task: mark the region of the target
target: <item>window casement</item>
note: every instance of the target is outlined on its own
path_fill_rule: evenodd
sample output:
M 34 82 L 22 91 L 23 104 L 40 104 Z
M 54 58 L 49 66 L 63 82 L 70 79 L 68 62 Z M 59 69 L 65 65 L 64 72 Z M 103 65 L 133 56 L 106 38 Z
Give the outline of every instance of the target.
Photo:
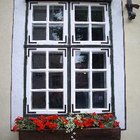
M 67 113 L 66 111 L 67 97 L 67 65 L 66 50 L 63 50 L 55 48 L 37 48 L 29 50 L 28 49 L 27 64 L 27 72 L 26 93 L 27 103 L 26 108 L 27 114 L 55 114 L 60 112 L 61 113 Z
M 99 113 L 110 112 L 112 111 L 112 103 L 111 99 L 112 95 L 111 88 L 111 65 L 110 61 L 111 57 L 109 33 L 109 22 L 108 3 L 102 3 L 72 2 L 69 3 L 65 2 L 38 2 L 36 3 L 30 3 L 28 11 L 27 32 L 27 41 L 26 50 L 27 54 L 26 79 L 26 92 L 25 96 L 26 106 L 26 114 L 53 114 L 81 113 L 87 113 L 95 112 Z
M 63 44 L 67 43 L 68 27 L 67 29 L 68 19 L 68 8 L 67 3 L 48 2 L 46 3 L 30 4 L 29 8 L 28 25 L 28 44 L 39 44 L 43 45 L 50 44 L 52 45 L 57 44 Z
M 78 112 L 83 113 L 87 112 L 86 113 L 90 112 L 90 113 L 94 112 L 101 113 L 106 112 L 110 112 L 111 110 L 110 106 L 111 104 L 111 76 L 110 55 L 110 50 L 108 49 L 94 48 L 82 48 L 78 49 L 72 49 L 71 66 L 71 85 L 72 83 L 71 90 L 71 101 L 73 114 Z
M 108 5 L 100 3 L 101 4 L 95 3 L 80 3 L 78 4 L 72 3 L 71 8 L 71 43 L 74 44 L 82 44 L 93 45 L 93 44 L 97 45 L 106 44 L 110 44 L 109 29 Z

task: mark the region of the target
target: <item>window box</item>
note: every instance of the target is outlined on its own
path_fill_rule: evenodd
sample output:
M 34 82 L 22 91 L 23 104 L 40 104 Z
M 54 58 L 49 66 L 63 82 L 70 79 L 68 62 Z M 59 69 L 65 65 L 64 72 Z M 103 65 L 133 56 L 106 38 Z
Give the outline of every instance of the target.
M 55 130 L 52 132 L 51 130 L 47 130 L 40 132 L 33 130 L 20 130 L 19 133 L 19 140 L 68 140 L 72 139 L 79 140 L 84 140 L 88 139 L 89 140 L 93 140 L 93 137 L 96 140 L 120 140 L 121 135 L 121 131 L 120 128 L 86 128 L 82 129 L 76 129 L 75 132 L 77 134 L 73 135 L 73 131 L 72 133 L 66 133 L 65 129 Z

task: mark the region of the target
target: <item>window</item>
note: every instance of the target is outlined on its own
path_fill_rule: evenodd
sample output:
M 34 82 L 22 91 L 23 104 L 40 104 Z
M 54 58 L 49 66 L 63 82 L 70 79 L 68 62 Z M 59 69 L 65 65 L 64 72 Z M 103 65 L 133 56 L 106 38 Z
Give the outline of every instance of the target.
M 46 2 L 48 3 L 31 4 L 31 7 L 29 7 L 28 26 L 28 43 L 31 44 L 37 43 L 38 44 L 56 44 L 63 43 L 63 42 L 67 43 L 67 38 L 68 30 L 67 26 L 68 22 L 68 15 L 67 4 L 56 3 Z
M 46 2 L 44 3 L 30 4 L 29 8 L 28 25 L 28 44 L 37 44 L 32 46 L 34 48 L 27 48 L 27 65 L 26 69 L 27 73 L 26 84 L 26 96 L 27 100 L 26 105 L 26 114 L 53 114 L 60 113 L 65 114 L 69 112 L 74 113 L 81 112 L 79 113 L 91 112 L 95 111 L 99 113 L 106 112 L 111 112 L 111 106 L 113 105 L 111 101 L 111 65 L 110 61 L 111 55 L 109 46 L 103 45 L 104 43 L 109 45 L 109 34 L 108 11 L 108 4 L 86 3 L 68 3 Z M 97 48 L 96 44 L 102 44 L 102 47 Z M 43 43 L 45 48 L 41 48 Z M 87 47 L 92 44 L 89 48 Z
M 108 1 L 101 0 L 94 2 L 83 2 L 73 1 L 69 2 L 61 1 L 57 2 L 49 1 L 40 2 L 36 0 L 26 0 L 26 2 L 22 0 L 15 0 L 14 7 L 13 41 L 12 62 L 11 113 L 11 126 L 17 116 L 35 115 L 44 114 L 59 114 L 64 115 L 68 113 L 83 113 L 92 112 L 103 113 L 114 112 L 121 125 L 121 128 L 124 129 L 126 125 L 125 118 L 125 78 L 124 55 L 123 19 L 121 1 L 117 0 L 106 0 Z

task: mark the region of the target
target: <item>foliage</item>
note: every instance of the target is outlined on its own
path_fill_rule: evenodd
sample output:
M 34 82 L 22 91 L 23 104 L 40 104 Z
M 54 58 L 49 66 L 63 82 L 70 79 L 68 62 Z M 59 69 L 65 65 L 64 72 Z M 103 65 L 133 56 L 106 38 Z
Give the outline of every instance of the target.
M 38 117 L 18 117 L 15 119 L 15 123 L 13 129 L 13 131 L 26 130 L 33 130 L 42 131 L 46 129 L 49 129 L 53 131 L 59 129 L 65 129 L 66 131 L 66 133 L 74 132 L 75 129 L 80 128 L 80 129 L 87 128 L 112 128 L 119 127 L 119 123 L 116 119 L 113 114 L 101 114 L 99 115 L 95 113 L 91 113 L 93 114 L 78 114 L 72 115 L 72 114 L 66 117 L 62 116 L 55 115 L 47 116 L 42 115 Z

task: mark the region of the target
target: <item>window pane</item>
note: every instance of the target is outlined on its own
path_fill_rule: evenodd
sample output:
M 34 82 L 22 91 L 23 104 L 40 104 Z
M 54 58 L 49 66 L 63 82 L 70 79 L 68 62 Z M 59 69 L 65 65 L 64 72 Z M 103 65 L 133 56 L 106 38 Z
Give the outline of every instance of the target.
M 92 25 L 92 41 L 100 41 L 98 40 L 102 41 L 100 40 L 105 40 L 105 26 L 104 25 L 98 26 L 100 25 L 96 26 L 98 25 Z
M 53 73 L 55 72 L 50 72 L 49 75 L 49 88 L 55 88 L 53 89 L 58 88 L 63 88 L 63 74 L 64 73 L 60 72 L 55 73 L 57 72 Z
M 32 56 L 32 67 L 33 69 L 37 69 L 46 68 L 46 54 L 44 53 L 33 53 Z
M 93 100 L 92 107 L 95 108 L 106 108 L 107 106 L 107 95 L 105 91 L 100 91 L 98 92 L 93 92 L 92 95 L 92 102 Z
M 92 88 L 106 88 L 106 72 L 93 72 L 92 75 Z
M 47 10 L 46 11 L 46 6 L 33 6 L 33 20 L 36 21 L 46 21 L 46 14 L 47 16 L 46 12 Z
M 89 84 L 88 80 L 89 78 L 87 77 L 89 77 L 87 72 L 76 72 L 76 88 L 89 88 Z
M 63 93 L 61 92 L 49 92 L 49 108 L 52 109 L 63 109 Z
M 89 53 L 81 52 L 76 52 L 75 61 L 75 67 L 78 69 L 87 69 L 89 66 Z
M 89 93 L 87 92 L 76 92 L 76 108 L 80 109 L 81 108 L 89 108 L 90 101 L 89 98 Z
M 88 7 L 86 6 L 75 6 L 75 21 L 88 21 Z
M 49 40 L 55 40 L 56 41 L 63 40 L 63 24 L 50 24 L 49 29 Z
M 33 72 L 32 75 L 32 88 L 35 89 L 39 89 L 47 87 L 46 86 L 46 74 L 45 73 Z
M 93 53 L 92 56 L 92 68 L 95 69 L 102 69 L 106 68 L 106 54 L 104 53 Z
M 49 68 L 54 68 L 52 69 L 56 68 L 54 69 L 63 68 L 63 55 L 64 54 L 60 53 L 52 52 L 54 53 L 49 53 Z
M 32 107 L 33 109 L 37 109 L 46 108 L 46 93 L 44 92 L 32 92 Z
M 63 6 L 50 6 L 50 21 L 63 21 Z
M 33 28 L 33 40 L 46 40 L 46 27 L 43 25 L 34 25 Z
M 91 17 L 92 21 L 101 22 L 105 21 L 104 18 L 104 7 L 93 7 L 92 5 L 91 10 Z
M 88 25 L 84 25 L 80 24 L 82 25 L 78 24 L 76 25 L 75 26 L 75 31 L 76 41 L 87 41 L 88 39 Z

